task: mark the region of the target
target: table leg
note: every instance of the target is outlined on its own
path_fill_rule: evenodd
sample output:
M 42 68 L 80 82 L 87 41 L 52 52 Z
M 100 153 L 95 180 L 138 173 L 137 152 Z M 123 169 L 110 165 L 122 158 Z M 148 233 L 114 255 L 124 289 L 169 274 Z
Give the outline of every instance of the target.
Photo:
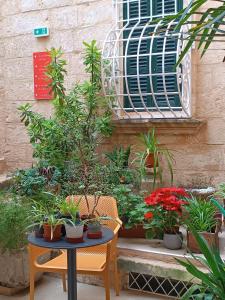
M 77 287 L 76 268 L 76 250 L 72 249 L 68 249 L 67 252 L 67 259 L 68 277 L 68 300 L 77 300 Z

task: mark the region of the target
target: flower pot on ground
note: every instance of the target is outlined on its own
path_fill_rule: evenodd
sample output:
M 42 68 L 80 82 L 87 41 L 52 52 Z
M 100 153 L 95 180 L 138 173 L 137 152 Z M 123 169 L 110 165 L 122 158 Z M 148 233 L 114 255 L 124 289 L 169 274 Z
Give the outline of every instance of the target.
M 207 232 L 198 232 L 198 234 L 202 236 L 207 242 L 210 247 L 215 249 L 219 249 L 219 241 L 218 232 L 213 233 Z M 187 247 L 190 252 L 195 253 L 201 253 L 201 250 L 197 241 L 195 237 L 191 231 L 187 231 Z
M 133 193 L 130 187 L 124 185 L 120 185 L 113 190 L 113 195 L 117 201 L 118 211 L 123 224 L 119 231 L 119 236 L 127 238 L 145 238 L 145 231 L 147 231 L 143 228 L 144 220 L 144 214 L 148 211 L 146 205 L 143 200 L 144 196 L 141 194 L 137 194 Z
M 122 226 L 119 231 L 118 234 L 119 237 L 128 238 L 145 238 L 146 232 L 146 231 L 141 223 L 137 225 L 130 228 L 126 228 L 125 226 Z
M 0 219 L 0 288 L 0 294 L 8 295 L 12 295 L 28 287 L 29 285 L 29 257 L 27 247 L 27 228 L 30 222 L 29 219 L 30 207 L 27 203 L 23 203 L 21 199 L 17 197 L 16 199 L 8 199 L 0 201 L 0 215 L 2 216 Z M 41 272 L 36 279 L 37 280 L 42 276 Z M 44 257 L 45 261 L 50 257 Z M 41 261 L 43 261 L 43 257 L 41 257 Z
M 181 232 L 173 233 L 168 233 L 164 232 L 163 238 L 163 242 L 164 246 L 168 249 L 175 250 L 181 249 L 182 247 L 183 240 L 183 236 Z
M 221 225 L 220 221 L 216 216 L 217 212 L 217 208 L 211 201 L 196 197 L 192 195 L 191 197 L 186 199 L 187 203 L 184 207 L 188 217 L 184 219 L 187 226 L 187 245 L 188 251 L 195 253 L 201 253 L 200 249 L 193 234 L 191 233 L 190 228 L 192 228 L 196 231 L 207 240 L 210 246 L 214 247 L 219 248 L 219 242 L 218 233 L 220 229 L 220 225 Z
M 179 227 L 182 223 L 182 206 L 187 202 L 180 199 L 183 197 L 187 197 L 188 196 L 184 189 L 173 187 L 168 188 L 161 188 L 156 190 L 144 199 L 148 207 L 148 211 L 145 215 L 145 227 L 150 230 L 154 229 L 158 232 L 163 232 L 164 234 L 163 241 L 164 239 L 164 246 L 169 249 L 180 249 L 182 246 L 182 235 L 179 231 Z

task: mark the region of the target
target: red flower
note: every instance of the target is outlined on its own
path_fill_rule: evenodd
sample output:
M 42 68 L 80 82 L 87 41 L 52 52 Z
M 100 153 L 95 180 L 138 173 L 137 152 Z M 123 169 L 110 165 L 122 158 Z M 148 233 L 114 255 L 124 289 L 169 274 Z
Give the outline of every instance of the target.
M 149 219 L 153 218 L 153 213 L 151 212 L 147 212 L 149 213 L 145 213 L 144 217 L 146 218 L 144 219 Z
M 153 197 L 149 196 L 151 197 L 146 197 L 145 199 L 145 203 L 148 205 L 157 205 L 158 203 L 157 198 Z
M 188 195 L 184 189 L 182 188 L 170 187 L 168 188 L 161 188 L 157 189 L 153 192 L 147 197 L 145 199 L 145 203 L 150 206 L 152 206 L 161 205 L 165 210 L 169 210 L 180 211 L 181 209 L 181 205 L 188 204 L 184 201 L 179 199 L 181 197 L 187 197 Z

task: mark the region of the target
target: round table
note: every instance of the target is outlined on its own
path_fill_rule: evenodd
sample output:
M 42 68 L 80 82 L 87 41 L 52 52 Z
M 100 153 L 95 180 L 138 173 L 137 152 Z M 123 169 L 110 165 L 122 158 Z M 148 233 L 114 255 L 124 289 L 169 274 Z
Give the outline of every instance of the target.
M 81 248 L 85 248 L 94 246 L 106 243 L 112 240 L 114 236 L 113 232 L 110 228 L 102 227 L 102 238 L 98 239 L 87 239 L 87 233 L 84 233 L 84 241 L 81 243 L 68 243 L 63 237 L 60 241 L 54 242 L 48 242 L 41 238 L 37 238 L 32 234 L 29 235 L 28 238 L 29 243 L 39 247 L 55 249 L 63 249 L 67 250 L 67 256 L 68 288 L 68 300 L 77 300 L 77 294 L 76 261 L 76 249 Z

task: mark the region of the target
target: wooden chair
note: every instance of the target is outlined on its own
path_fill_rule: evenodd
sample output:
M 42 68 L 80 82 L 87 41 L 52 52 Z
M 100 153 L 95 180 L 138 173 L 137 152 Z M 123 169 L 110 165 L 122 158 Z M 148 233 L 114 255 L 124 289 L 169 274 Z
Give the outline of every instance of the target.
M 85 248 L 77 250 L 77 273 L 91 275 L 102 276 L 105 289 L 106 300 L 110 300 L 110 281 L 109 274 L 112 270 L 114 277 L 114 286 L 117 296 L 119 295 L 120 287 L 120 283 L 117 265 L 117 234 L 121 224 L 121 222 L 118 217 L 116 201 L 114 198 L 106 196 L 101 196 L 98 203 L 96 210 L 99 215 L 106 215 L 111 217 L 115 220 L 104 221 L 104 225 L 110 227 L 114 232 L 114 237 L 112 241 L 106 244 L 88 248 Z M 60 255 L 53 259 L 43 264 L 39 264 L 37 259 L 41 255 L 52 250 L 40 248 L 29 244 L 30 262 L 30 300 L 34 300 L 34 283 L 35 273 L 42 271 L 45 272 L 49 272 L 62 273 L 63 290 L 66 291 L 67 256 L 65 251 L 61 250 Z M 85 198 L 81 196 L 70 196 L 66 198 L 69 200 L 80 201 L 80 214 L 87 214 L 87 206 Z M 95 201 L 93 196 L 88 196 L 88 202 L 91 207 L 93 207 Z

